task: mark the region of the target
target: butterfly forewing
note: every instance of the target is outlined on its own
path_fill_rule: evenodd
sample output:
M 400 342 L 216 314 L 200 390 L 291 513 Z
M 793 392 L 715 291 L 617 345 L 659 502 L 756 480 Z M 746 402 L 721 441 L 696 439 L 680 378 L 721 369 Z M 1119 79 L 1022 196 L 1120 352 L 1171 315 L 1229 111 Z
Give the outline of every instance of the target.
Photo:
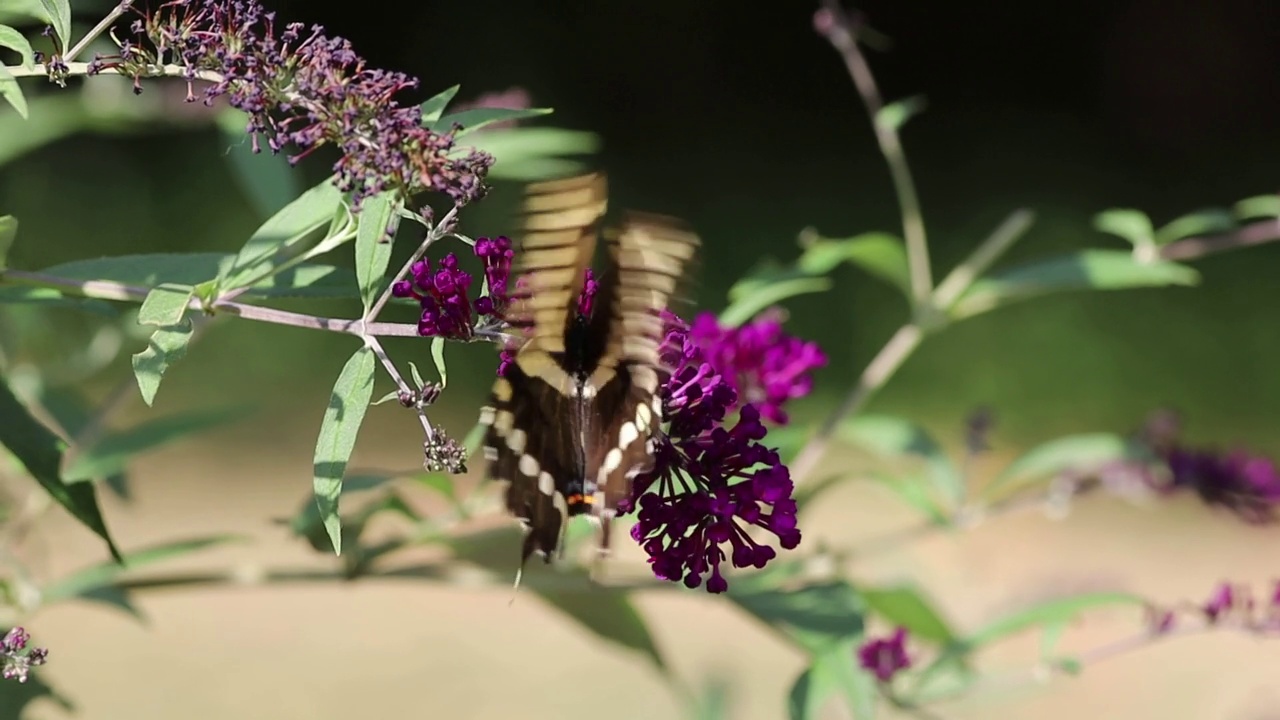
M 623 227 L 609 239 L 607 261 L 590 317 L 580 316 L 578 300 L 596 243 L 596 226 L 607 206 L 603 175 L 593 175 L 530 185 L 524 207 L 526 214 L 516 267 L 520 275 L 506 319 L 520 334 L 521 344 L 504 377 L 495 381 L 490 404 L 482 410 L 481 421 L 489 426 L 484 443 L 489 477 L 507 482 L 506 508 L 527 525 L 523 559 L 538 550 L 549 560 L 560 544 L 567 517 L 589 511 L 605 523 L 604 544 L 608 541 L 608 523 L 620 501 L 629 494 L 632 477 L 652 466 L 652 435 L 661 423 L 661 404 L 655 397 L 665 374 L 658 355 L 663 329 L 661 316 L 698 244 L 696 236 L 674 220 L 653 215 L 629 214 Z

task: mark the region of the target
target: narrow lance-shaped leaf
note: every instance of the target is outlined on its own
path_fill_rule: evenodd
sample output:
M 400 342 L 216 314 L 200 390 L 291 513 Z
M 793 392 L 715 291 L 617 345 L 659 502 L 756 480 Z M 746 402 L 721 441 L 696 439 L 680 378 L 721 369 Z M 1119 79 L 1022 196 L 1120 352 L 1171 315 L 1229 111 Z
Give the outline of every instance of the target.
M 968 317 L 1027 298 L 1059 292 L 1086 290 L 1113 290 L 1172 285 L 1192 286 L 1199 282 L 1199 273 L 1193 268 L 1169 261 L 1155 260 L 1146 261 L 1138 259 L 1129 251 L 1093 249 L 1033 262 L 992 274 L 975 282 L 950 310 L 954 318 Z
M 19 53 L 22 67 L 30 69 L 34 67 L 34 60 L 32 47 L 20 31 L 13 27 L 5 25 L 0 25 L 0 47 L 6 47 Z
M 342 211 L 342 196 L 330 179 L 326 179 L 287 205 L 256 230 L 239 252 L 231 266 L 219 274 L 219 286 L 224 290 L 238 288 L 253 281 L 269 270 L 269 263 L 280 250 L 297 242 L 314 231 L 330 223 L 336 213 Z
M 955 641 L 956 635 L 949 625 L 927 599 L 914 587 L 904 585 L 895 587 L 875 588 L 861 588 L 860 593 L 871 612 L 884 618 L 894 625 L 906 628 L 913 637 L 942 644 L 947 644 Z
M 44 18 L 48 21 L 53 28 L 60 43 L 60 52 L 65 52 L 70 43 L 71 10 L 68 0 L 40 0 Z
M 18 226 L 18 219 L 10 215 L 0 216 L 0 271 L 7 269 L 7 262 L 8 254 L 16 237 Z
M 357 280 L 366 316 L 376 299 L 390 259 L 393 246 L 392 240 L 399 223 L 399 216 L 396 212 L 398 204 L 395 194 L 389 190 L 364 200 L 358 218 L 359 222 L 355 244 L 355 264 Z
M 29 108 L 25 97 L 16 79 L 8 68 L 0 63 L 0 97 L 4 98 L 25 121 L 29 115 Z
M 866 415 L 845 422 L 839 429 L 840 437 L 890 459 L 906 456 L 917 458 L 925 462 L 930 480 L 937 491 L 954 504 L 962 500 L 965 490 L 962 476 L 934 438 L 921 426 L 904 418 L 885 415 Z
M 901 239 L 889 233 L 871 232 L 844 239 L 819 239 L 808 245 L 797 263 L 797 268 L 814 275 L 823 275 L 829 273 L 839 264 L 847 262 L 893 285 L 906 295 L 910 296 L 910 282 L 908 264 L 905 248 Z
M 552 112 L 552 108 L 534 108 L 514 109 L 482 107 L 469 109 L 443 117 L 431 124 L 431 128 L 441 133 L 449 131 L 455 123 L 462 126 L 462 130 L 454 137 L 462 137 L 498 122 L 518 120 L 547 115 Z
M 143 399 L 148 406 L 152 405 L 162 378 L 167 369 L 185 356 L 186 348 L 192 337 L 193 327 L 188 318 L 175 326 L 158 328 L 152 335 L 148 342 L 148 347 L 132 356 L 132 366 Z
M 335 384 L 321 425 L 313 463 L 313 488 L 318 510 L 336 554 L 341 554 L 341 523 L 339 513 L 339 502 L 345 470 L 372 396 L 375 362 L 374 352 L 366 345 L 357 350 L 345 365 Z
M 204 549 L 242 540 L 241 536 L 227 535 L 218 535 L 170 542 L 152 546 L 125 554 L 121 563 L 103 563 L 81 569 L 47 586 L 42 592 L 43 602 L 52 603 L 82 596 L 96 589 L 111 585 L 126 571 L 187 555 Z
M 460 90 L 460 85 L 454 85 L 424 102 L 419 106 L 423 124 L 427 126 L 439 119 L 448 105 Z
M 748 321 L 761 311 L 781 301 L 798 295 L 826 291 L 832 286 L 832 281 L 825 277 L 816 277 L 802 270 L 771 265 L 758 269 L 737 282 L 729 291 L 730 304 L 720 315 L 719 319 L 722 324 L 735 327 Z
M 1033 627 L 1057 624 L 1073 618 L 1084 611 L 1109 606 L 1145 607 L 1147 603 L 1143 597 L 1134 594 L 1115 592 L 1098 592 L 1051 600 L 1014 613 L 990 623 L 968 637 L 964 644 L 973 650 L 1016 633 Z
M 1096 230 L 1116 236 L 1126 240 L 1136 246 L 1150 245 L 1154 243 L 1154 230 L 1150 218 L 1140 210 L 1123 208 L 1115 208 L 1098 213 L 1093 220 L 1093 225 Z
M 879 128 L 896 131 L 910 119 L 924 110 L 926 105 L 925 97 L 917 95 L 890 103 L 881 108 L 876 114 L 875 123 Z
M 433 361 L 440 379 L 441 387 L 447 387 L 447 366 L 445 358 L 445 342 L 443 337 L 438 336 L 432 339 L 431 352 Z
M 1111 433 L 1093 433 L 1067 436 L 1049 441 L 1032 448 L 1014 460 L 993 480 L 981 491 L 984 497 L 990 498 L 1012 487 L 1024 487 L 1028 482 L 1038 479 L 1050 479 L 1067 470 L 1090 471 L 1112 462 L 1127 458 L 1131 449 L 1123 437 Z
M 1187 237 L 1223 233 L 1235 229 L 1237 225 L 1236 219 L 1229 210 L 1218 208 L 1209 208 L 1184 215 L 1171 221 L 1155 232 L 1154 238 L 1156 245 L 1165 245 Z
M 64 482 L 73 482 L 108 476 L 121 472 L 133 457 L 186 437 L 241 418 L 246 414 L 242 408 L 221 408 L 223 409 L 191 411 L 150 420 L 131 428 L 106 435 L 75 457 L 63 474 Z
M 1271 194 L 1247 198 L 1236 203 L 1233 207 L 1233 211 L 1238 219 L 1242 220 L 1260 218 L 1280 218 L 1280 194 Z
M 195 291 L 193 286 L 171 283 L 164 283 L 149 292 L 138 311 L 138 324 L 166 327 L 180 324 Z
M 61 440 L 37 421 L 11 391 L 6 380 L 0 384 L 0 423 L 0 444 L 4 445 L 47 492 L 74 517 L 105 541 L 113 557 L 119 560 L 121 555 L 110 535 L 98 504 L 96 489 L 92 484 L 84 483 L 68 485 L 58 476 L 63 454 Z

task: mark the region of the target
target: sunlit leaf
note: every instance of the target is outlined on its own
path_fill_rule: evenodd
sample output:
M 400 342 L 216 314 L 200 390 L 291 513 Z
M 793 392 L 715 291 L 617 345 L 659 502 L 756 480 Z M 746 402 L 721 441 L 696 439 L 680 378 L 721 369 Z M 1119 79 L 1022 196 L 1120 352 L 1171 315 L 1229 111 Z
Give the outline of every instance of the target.
M 63 442 L 35 419 L 9 388 L 7 378 L 0 385 L 0 424 L 0 441 L 17 459 L 31 476 L 62 506 L 74 517 L 105 541 L 113 557 L 120 559 L 120 554 L 106 526 L 99 506 L 95 487 L 90 483 L 65 484 L 59 474 L 63 453 Z
M 338 212 L 345 212 L 342 208 L 342 196 L 330 179 L 326 179 L 303 194 L 280 210 L 255 231 L 239 252 L 232 264 L 218 275 L 220 287 L 225 290 L 237 288 L 253 282 L 270 269 L 271 260 L 284 248 L 290 246 L 330 223 Z
M 930 433 L 921 426 L 905 418 L 883 415 L 863 415 L 847 421 L 840 426 L 838 433 L 839 437 L 889 459 L 911 457 L 924 462 L 931 482 L 939 494 L 956 504 L 963 498 L 965 491 L 963 477 Z
M 1134 594 L 1114 592 L 1090 593 L 1048 601 L 995 620 L 966 638 L 965 644 L 974 650 L 1029 628 L 1065 622 L 1075 618 L 1082 612 L 1102 607 L 1115 606 L 1146 607 L 1147 601 L 1142 597 Z
M 463 127 L 455 136 L 460 138 L 497 122 L 517 120 L 547 115 L 552 112 L 552 108 L 537 108 L 513 109 L 486 107 L 477 107 L 444 116 L 428 125 L 438 132 L 448 132 L 455 123 Z
M 181 323 L 171 327 L 161 327 L 153 333 L 146 348 L 132 356 L 132 367 L 143 399 L 148 406 L 152 405 L 162 378 L 167 369 L 185 356 L 186 348 L 192 337 L 193 328 L 189 320 L 185 320 Z
M 39 0 L 43 11 L 43 19 L 47 20 L 54 30 L 56 35 L 60 42 L 60 51 L 64 52 L 70 45 L 71 10 L 70 9 L 69 0 Z
M 1187 237 L 1227 232 L 1237 227 L 1236 219 L 1230 211 L 1218 208 L 1211 208 L 1184 215 L 1170 222 L 1155 232 L 1154 238 L 1156 245 L 1165 245 Z
M 434 365 L 439 376 L 441 387 L 447 387 L 447 366 L 444 353 L 445 351 L 445 342 L 443 337 L 436 337 L 432 339 L 431 349 L 431 353 Z
M 29 110 L 26 98 L 19 85 L 17 80 L 6 66 L 0 63 L 0 97 L 4 98 L 25 121 L 29 116 Z
M 1094 216 L 1093 225 L 1096 230 L 1116 236 L 1126 240 L 1136 246 L 1148 245 L 1154 243 L 1154 229 L 1150 218 L 1140 210 L 1132 209 L 1118 208 L 1104 211 Z
M 797 267 L 808 274 L 823 275 L 832 271 L 837 265 L 847 262 L 895 286 L 906 295 L 910 295 L 910 282 L 908 264 L 905 248 L 901 239 L 889 233 L 871 232 L 844 239 L 819 239 L 807 246 L 797 262 Z
M 228 107 L 218 113 L 216 120 L 220 133 L 221 151 L 231 168 L 233 176 L 262 217 L 271 217 L 301 193 L 299 181 L 300 173 L 291 166 L 283 153 L 274 153 L 264 147 L 255 153 L 253 140 L 244 132 L 248 121 L 248 114 Z
M 70 386 L 52 386 L 44 383 L 39 389 L 38 404 L 53 420 L 57 427 L 69 437 L 74 438 L 79 437 L 92 422 L 96 422 L 96 414 L 101 411 L 77 388 Z M 123 499 L 128 499 L 130 494 L 126 472 L 119 472 L 103 478 L 105 487 Z
M 809 667 L 797 678 L 790 691 L 788 698 L 788 715 L 791 720 L 816 720 L 825 716 L 820 712 L 829 701 L 840 697 L 854 720 L 869 720 L 875 717 L 877 693 L 874 678 L 858 666 L 856 658 L 857 641 L 842 641 L 814 656 Z
M 74 307 L 103 316 L 112 317 L 118 315 L 116 307 L 106 301 L 66 294 L 54 288 L 29 286 L 0 286 L 0 304 L 29 304 L 50 307 Z
M 1268 194 L 1249 198 L 1239 201 L 1232 207 L 1237 218 L 1242 220 L 1260 218 L 1280 218 L 1280 194 Z
M 0 25 L 0 47 L 5 47 L 15 51 L 20 55 L 22 67 L 30 69 L 34 67 L 33 51 L 30 44 L 21 32 L 15 28 L 5 25 Z
M 467 144 L 492 155 L 497 160 L 490 172 L 490 177 L 515 180 L 534 180 L 568 174 L 586 166 L 582 161 L 570 159 L 566 156 L 583 155 L 597 152 L 600 146 L 600 137 L 592 132 L 545 127 L 516 127 L 496 129 L 469 137 Z
M 923 111 L 926 105 L 925 97 L 917 95 L 887 104 L 878 111 L 875 116 L 875 122 L 878 127 L 892 131 L 896 131 L 911 118 Z
M 221 408 L 223 409 L 189 411 L 147 421 L 128 429 L 108 434 L 76 456 L 64 472 L 63 479 L 68 483 L 113 475 L 122 471 L 134 456 L 150 451 L 194 434 L 243 418 L 247 414 L 242 408 Z
M 1067 436 L 1049 441 L 1030 449 L 1013 461 L 982 490 L 983 497 L 993 497 L 998 491 L 1020 486 L 1037 479 L 1049 479 L 1069 470 L 1088 472 L 1110 463 L 1124 459 L 1130 455 L 1130 446 L 1122 436 L 1110 433 L 1093 433 Z
M 211 547 L 243 540 L 241 536 L 227 535 L 217 535 L 163 543 L 125 554 L 121 563 L 101 563 L 76 571 L 49 585 L 42 592 L 43 601 L 49 604 L 83 596 L 96 589 L 110 586 L 125 572 L 145 566 L 180 557 Z
M 774 263 L 760 267 L 738 281 L 729 291 L 729 305 L 721 312 L 719 320 L 723 324 L 734 328 L 748 321 L 761 311 L 788 298 L 803 294 L 827 291 L 832 285 L 830 278 L 812 275 L 802 270 L 780 267 Z
M 142 325 L 149 325 L 165 327 L 177 325 L 181 322 L 194 293 L 193 286 L 170 283 L 164 283 L 150 290 L 139 309 L 137 322 Z
M 947 644 L 955 641 L 956 635 L 937 610 L 915 587 L 905 585 L 890 587 L 873 588 L 861 587 L 859 592 L 871 612 L 880 616 L 894 625 L 906 628 L 913 637 L 941 644 Z
M 975 282 L 950 310 L 953 317 L 968 317 L 1026 298 L 1060 292 L 1086 290 L 1113 290 L 1174 285 L 1190 286 L 1199 283 L 1199 273 L 1189 266 L 1163 260 L 1141 261 L 1128 251 L 1094 249 L 1074 252 L 1067 255 L 1033 262 L 991 274 Z
M 159 253 L 116 256 L 68 262 L 43 269 L 41 273 L 66 279 L 86 281 L 101 280 L 148 288 L 165 283 L 198 286 L 230 268 L 236 256 L 219 253 Z M 358 297 L 355 275 L 350 269 L 315 263 L 303 263 L 261 280 L 244 293 L 243 298 L 292 297 Z
M 801 585 L 785 584 L 767 586 L 762 582 L 743 582 L 748 578 L 736 577 L 729 583 L 728 598 L 756 617 L 783 630 L 797 643 L 811 652 L 820 652 L 840 641 L 859 636 L 863 633 L 865 605 L 854 588 L 842 580 L 824 581 Z
M 454 85 L 429 99 L 420 105 L 421 116 L 423 125 L 428 126 L 440 118 L 447 106 L 460 90 L 460 85 Z
M 369 346 L 361 346 L 346 363 L 335 384 L 320 428 L 313 464 L 313 488 L 319 513 L 336 554 L 341 554 L 341 523 L 339 513 L 339 503 L 345 470 L 371 398 L 374 381 L 375 356 Z
M 316 550 L 323 551 L 331 549 L 324 522 L 314 497 L 309 497 L 301 505 L 289 522 L 290 529 L 296 536 L 307 538 Z M 346 496 L 379 488 L 395 480 L 397 476 L 386 474 L 355 474 L 344 477 L 341 493 Z
M 367 313 L 377 299 L 390 260 L 393 244 L 391 240 L 400 219 L 396 212 L 398 202 L 394 193 L 387 191 L 364 200 L 358 216 L 359 222 L 355 244 L 355 255 L 356 275 L 365 313 Z

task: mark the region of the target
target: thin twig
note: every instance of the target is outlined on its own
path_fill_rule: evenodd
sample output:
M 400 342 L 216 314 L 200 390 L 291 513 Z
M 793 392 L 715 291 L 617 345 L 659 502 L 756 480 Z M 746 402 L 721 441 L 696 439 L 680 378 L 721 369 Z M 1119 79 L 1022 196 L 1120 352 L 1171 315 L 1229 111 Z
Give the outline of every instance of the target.
M 858 43 L 854 24 L 836 0 L 823 0 L 823 8 L 815 17 L 815 27 L 841 55 L 871 120 L 877 142 L 887 162 L 895 192 L 899 202 L 907 254 L 913 299 L 917 307 L 925 306 L 933 287 L 925 227 L 917 192 L 897 130 L 879 118 L 884 105 L 879 88 Z
M 123 0 L 118 4 L 74 45 L 62 55 L 62 61 L 69 63 L 76 57 L 91 43 L 110 27 L 116 20 L 128 10 L 133 3 L 133 0 Z
M 1280 239 L 1280 217 L 1275 219 L 1249 224 L 1227 233 L 1210 236 L 1185 238 L 1163 246 L 1159 251 L 1159 258 L 1177 261 L 1195 259 L 1219 252 L 1269 243 Z
M 368 313 L 367 318 L 370 322 L 375 321 L 392 297 L 392 293 L 395 283 L 405 278 L 411 271 L 413 265 L 423 256 L 430 246 L 448 234 L 451 226 L 453 225 L 459 210 L 458 206 L 454 205 L 446 215 L 430 229 L 420 246 L 415 250 L 386 287 Z

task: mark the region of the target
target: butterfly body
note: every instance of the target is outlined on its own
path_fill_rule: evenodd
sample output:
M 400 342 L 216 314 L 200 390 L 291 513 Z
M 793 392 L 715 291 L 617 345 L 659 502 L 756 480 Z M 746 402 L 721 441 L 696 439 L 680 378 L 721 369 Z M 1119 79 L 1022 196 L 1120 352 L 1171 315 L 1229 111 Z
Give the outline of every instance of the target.
M 589 303 L 579 302 L 597 240 L 596 225 L 605 211 L 604 179 L 600 174 L 530 185 L 518 265 L 524 286 L 513 294 L 507 320 L 521 338 L 514 360 L 494 385 L 489 405 L 482 409 L 481 422 L 488 426 L 484 443 L 488 477 L 507 483 L 506 507 L 527 526 L 522 559 L 540 551 L 548 561 L 562 546 L 562 535 L 569 517 L 590 513 L 604 525 L 602 547 L 608 545 L 608 524 L 621 500 L 629 495 L 632 477 L 653 467 L 653 436 L 663 418 L 658 389 L 666 371 L 658 357 L 662 328 L 661 316 L 698 242 L 695 236 L 672 221 L 657 216 L 631 215 L 620 231 L 608 239 L 608 264 Z

